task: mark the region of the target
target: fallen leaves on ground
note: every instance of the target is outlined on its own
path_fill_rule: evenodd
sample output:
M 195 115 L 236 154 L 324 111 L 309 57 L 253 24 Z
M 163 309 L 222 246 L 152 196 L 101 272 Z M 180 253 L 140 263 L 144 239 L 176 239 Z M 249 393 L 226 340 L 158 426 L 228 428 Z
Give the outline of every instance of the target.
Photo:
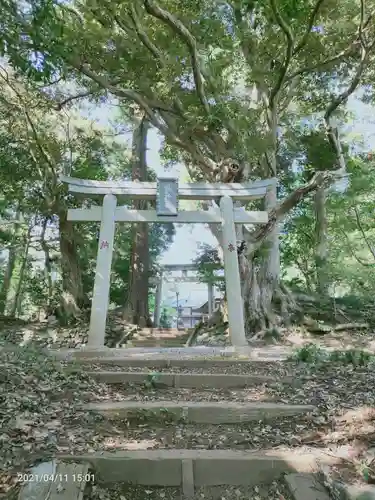
M 252 487 L 246 487 L 228 486 L 197 488 L 194 496 L 191 500 L 289 500 L 293 500 L 285 485 L 283 479 L 274 482 L 270 485 L 259 485 Z M 181 497 L 181 490 L 177 488 L 155 488 L 136 486 L 117 484 L 112 487 L 106 487 L 98 485 L 93 485 L 91 489 L 86 491 L 84 500 L 175 500 Z
M 97 386 L 99 391 L 100 385 L 93 381 L 83 373 L 72 372 L 71 367 L 47 357 L 40 349 L 29 347 L 21 347 L 8 344 L 0 352 L 0 493 L 7 491 L 16 479 L 17 472 L 23 471 L 36 462 L 47 459 L 59 451 L 86 450 L 95 440 L 95 423 L 100 417 L 84 412 L 79 408 L 82 403 L 82 393 Z M 61 450 L 60 444 L 63 440 L 70 445 Z
M 202 449 L 258 449 L 276 447 L 327 447 L 355 442 L 366 448 L 373 447 L 375 440 L 374 394 L 375 372 L 372 365 L 361 367 L 329 363 L 314 365 L 303 365 L 296 363 L 274 363 L 258 364 L 256 374 L 274 374 L 275 382 L 239 390 L 224 390 L 196 391 L 172 389 L 162 390 L 132 386 L 115 388 L 95 381 L 84 374 L 92 367 L 73 365 L 53 360 L 45 355 L 42 350 L 30 346 L 20 347 L 9 343 L 0 352 L 0 492 L 5 492 L 13 484 L 17 471 L 24 471 L 37 462 L 47 460 L 58 453 L 90 453 L 100 450 L 143 449 L 160 447 L 169 448 L 176 447 Z M 263 397 L 291 404 L 315 404 L 316 410 L 310 414 L 269 421 L 263 420 L 245 425 L 205 425 L 171 424 L 161 426 L 149 420 L 131 424 L 127 421 L 108 422 L 99 415 L 80 409 L 83 401 L 122 398 L 145 400 L 160 399 L 179 400 L 204 399 L 212 401 L 258 401 Z M 292 385 L 280 383 L 280 376 L 292 374 L 296 383 Z M 228 373 L 249 373 L 238 366 Z M 173 369 L 177 372 L 186 370 Z

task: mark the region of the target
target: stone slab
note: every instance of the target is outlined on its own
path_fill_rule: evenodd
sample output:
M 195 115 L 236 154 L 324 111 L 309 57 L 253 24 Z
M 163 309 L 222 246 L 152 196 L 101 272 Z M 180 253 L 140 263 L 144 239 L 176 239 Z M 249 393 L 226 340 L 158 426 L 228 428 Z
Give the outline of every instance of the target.
M 160 359 L 202 358 L 216 357 L 251 360 L 262 358 L 270 361 L 275 360 L 285 360 L 292 351 L 290 348 L 275 346 L 267 348 L 252 348 L 248 347 L 240 349 L 202 346 L 194 347 L 163 347 L 107 348 L 99 348 L 95 349 L 91 348 L 50 350 L 50 354 L 60 359 L 64 359 L 101 358 Z
M 145 358 L 141 359 L 131 358 L 111 358 L 82 358 L 70 361 L 81 365 L 94 364 L 122 366 L 123 367 L 152 368 L 156 370 L 161 369 L 175 368 L 196 369 L 207 369 L 216 368 L 225 371 L 226 368 L 235 365 L 240 365 L 242 369 L 248 371 L 249 374 L 258 369 L 260 365 L 265 363 L 268 365 L 276 360 L 266 358 L 258 358 L 250 360 L 236 359 L 215 359 L 191 358 L 175 359 L 159 358 L 149 359 Z
M 185 458 L 181 460 L 181 464 L 182 470 L 181 474 L 182 476 L 182 486 L 184 500 L 185 499 L 193 498 L 195 493 L 194 476 L 194 469 L 193 460 Z
M 61 456 L 61 458 L 90 463 L 95 472 L 96 479 L 109 483 L 120 482 L 151 486 L 178 487 L 182 486 L 183 481 L 188 482 L 194 481 L 194 487 L 207 486 L 234 485 L 252 486 L 262 482 L 269 483 L 278 478 L 281 474 L 289 472 L 311 472 L 317 470 L 317 463 L 325 463 L 332 466 L 340 460 L 333 457 L 323 450 L 305 448 L 301 450 L 269 450 L 265 452 L 254 452 L 223 450 L 167 450 L 163 449 L 139 451 L 100 452 L 81 456 Z M 183 469 L 182 461 L 192 461 L 192 470 Z
M 24 476 L 29 479 L 22 486 L 17 500 L 83 500 L 83 496 L 86 480 L 92 476 L 88 474 L 89 466 L 87 462 L 74 463 L 74 462 L 67 463 L 62 461 L 54 461 L 41 463 L 34 467 Z
M 327 491 L 314 474 L 309 474 L 293 473 L 285 475 L 285 481 L 290 492 L 294 500 L 331 500 Z
M 359 486 L 353 485 L 345 485 L 345 489 L 347 496 L 347 500 L 375 500 L 375 485 L 363 485 Z
M 84 405 L 84 409 L 98 412 L 106 417 L 115 419 L 120 418 L 134 417 L 138 412 L 141 413 L 149 412 L 154 416 L 160 418 L 166 418 L 166 417 L 191 423 L 212 424 L 230 424 L 250 422 L 257 420 L 291 416 L 305 413 L 313 411 L 316 407 L 309 405 L 292 405 L 273 403 L 265 403 L 261 402 L 241 404 L 229 402 L 195 402 L 185 401 L 181 402 L 161 401 L 122 401 L 120 402 L 104 402 L 92 403 Z
M 155 387 L 164 386 L 178 388 L 202 388 L 206 387 L 213 388 L 237 388 L 251 386 L 253 385 L 273 382 L 275 378 L 270 376 L 252 375 L 218 374 L 205 374 L 183 373 L 179 374 L 164 372 L 157 374 L 157 378 L 155 382 Z M 87 375 L 100 381 L 111 384 L 121 384 L 125 383 L 138 384 L 144 384 L 153 372 L 98 371 L 86 372 Z M 284 383 L 293 383 L 292 377 L 283 379 Z
M 51 351 L 51 353 L 59 357 L 64 357 L 68 359 L 77 359 L 95 357 L 105 358 L 108 357 L 118 358 L 126 357 L 130 358 L 134 357 L 138 358 L 168 356 L 188 356 L 192 357 L 199 356 L 216 356 L 225 355 L 222 348 L 212 347 L 201 346 L 197 347 L 179 347 L 171 348 L 149 347 L 111 348 L 103 347 L 94 349 L 87 347 L 80 349 L 63 349 Z M 232 351 L 228 356 L 233 356 Z

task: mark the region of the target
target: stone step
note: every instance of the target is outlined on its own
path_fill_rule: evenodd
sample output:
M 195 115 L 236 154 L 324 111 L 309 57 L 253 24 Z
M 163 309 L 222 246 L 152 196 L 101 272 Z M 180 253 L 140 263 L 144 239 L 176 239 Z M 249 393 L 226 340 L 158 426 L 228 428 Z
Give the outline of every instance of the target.
M 331 500 L 327 490 L 321 483 L 316 475 L 311 473 L 293 473 L 285 475 L 285 481 L 292 496 L 294 500 Z
M 128 342 L 129 347 L 161 347 L 159 348 L 168 347 L 183 347 L 185 343 L 183 340 L 179 339 L 133 339 Z
M 109 348 L 105 347 L 101 348 L 93 348 L 87 347 L 80 349 L 63 349 L 55 351 L 49 351 L 55 356 L 59 358 L 73 359 L 92 358 L 131 358 L 142 359 L 146 358 L 150 359 L 167 358 L 171 357 L 176 358 L 186 357 L 190 358 L 201 357 L 221 357 L 226 355 L 231 357 L 235 354 L 231 351 L 226 354 L 222 348 L 211 348 L 204 346 L 197 347 L 163 348 Z
M 214 369 L 219 372 L 224 372 L 228 369 L 236 368 L 243 373 L 249 373 L 254 372 L 263 367 L 269 367 L 283 361 L 266 358 L 255 358 L 250 360 L 222 358 L 216 359 L 199 357 L 195 358 L 172 358 L 162 357 L 156 358 L 122 357 L 94 357 L 80 358 L 76 359 L 57 356 L 56 358 L 77 363 L 80 365 L 96 365 L 112 367 L 126 367 L 130 368 L 160 370 L 168 369 L 203 370 L 210 371 Z
M 136 336 L 132 337 L 131 341 L 156 342 L 178 342 L 182 344 L 184 343 L 184 341 L 185 337 L 180 336 L 180 337 L 156 336 L 158 337 L 139 336 Z
M 179 373 L 163 372 L 155 374 L 155 380 L 152 384 L 156 387 L 191 388 L 242 388 L 255 385 L 275 382 L 275 376 L 257 375 L 214 374 L 206 373 L 199 374 L 193 373 Z M 112 384 L 146 384 L 154 374 L 151 372 L 137 372 L 115 371 L 91 371 L 85 373 L 101 382 Z M 293 384 L 294 377 L 284 377 L 282 380 L 278 379 L 278 382 Z
M 89 348 L 50 350 L 49 354 L 59 359 L 66 360 L 90 358 L 93 359 L 134 359 L 141 360 L 145 359 L 150 360 L 204 359 L 209 360 L 213 358 L 217 360 L 226 359 L 231 361 L 248 360 L 279 361 L 287 359 L 292 351 L 290 348 L 281 347 L 259 348 L 230 348 L 197 346 L 199 347 L 152 348 L 107 348 L 93 349 Z
M 131 338 L 144 339 L 184 339 L 189 337 L 189 334 L 183 333 L 178 334 L 174 334 L 162 332 L 151 333 L 151 334 L 147 333 L 147 334 L 141 332 L 139 333 L 135 333 L 133 337 Z
M 188 337 L 190 334 L 190 332 L 186 330 L 179 330 L 175 328 L 167 329 L 149 328 L 145 328 L 143 329 L 138 331 L 133 335 L 136 336 L 161 337 L 161 336 L 166 337 Z
M 109 452 L 101 452 L 78 456 L 60 455 L 60 459 L 89 462 L 94 472 L 96 480 L 109 484 L 118 482 L 141 485 L 171 487 L 182 487 L 185 498 L 192 498 L 197 487 L 226 485 L 243 486 L 251 486 L 263 483 L 268 484 L 287 472 L 311 473 L 317 470 L 320 464 L 329 465 L 335 465 L 341 460 L 332 456 L 325 450 L 319 450 L 311 448 L 301 449 L 275 449 L 262 452 L 255 452 L 224 450 L 156 450 Z
M 215 402 L 197 402 L 185 401 L 181 402 L 161 401 L 137 401 L 130 400 L 117 402 L 95 402 L 84 405 L 84 409 L 98 412 L 107 418 L 116 419 L 135 419 L 139 418 L 146 419 L 149 414 L 150 423 L 154 419 L 183 421 L 187 423 L 208 424 L 237 424 L 266 419 L 271 419 L 297 415 L 314 411 L 315 407 L 311 405 L 294 405 L 260 402 L 251 403 Z

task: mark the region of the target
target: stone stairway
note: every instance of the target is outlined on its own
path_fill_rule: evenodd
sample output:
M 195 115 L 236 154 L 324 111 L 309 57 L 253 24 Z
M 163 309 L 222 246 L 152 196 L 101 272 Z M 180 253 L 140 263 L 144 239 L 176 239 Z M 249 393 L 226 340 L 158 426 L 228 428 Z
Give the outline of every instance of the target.
M 239 496 L 240 489 L 263 488 L 287 474 L 283 482 L 288 493 L 280 496 L 280 500 L 328 500 L 329 496 L 317 481 L 314 474 L 322 464 L 333 465 L 337 460 L 321 449 L 293 446 L 275 439 L 275 443 L 259 438 L 265 428 L 269 435 L 278 438 L 280 428 L 288 423 L 298 428 L 298 418 L 306 418 L 318 409 L 308 404 L 295 404 L 285 401 L 267 399 L 264 388 L 276 383 L 292 385 L 297 383 L 282 363 L 283 356 L 263 356 L 254 350 L 248 359 L 226 356 L 215 351 L 184 349 L 132 349 L 112 350 L 82 351 L 59 353 L 58 357 L 78 361 L 94 379 L 110 385 L 110 396 L 84 405 L 84 409 L 98 412 L 111 425 L 117 426 L 117 451 L 102 451 L 73 456 L 62 454 L 57 458 L 64 463 L 90 464 L 90 472 L 96 479 L 110 488 L 114 485 L 131 484 L 149 493 L 140 494 L 139 498 L 155 498 L 149 496 L 154 489 L 161 487 L 179 492 L 177 498 L 188 499 L 207 498 L 233 500 L 245 498 L 261 500 L 275 498 L 270 496 Z M 221 488 L 235 487 L 234 497 L 223 496 Z M 121 498 L 130 498 L 124 493 Z M 85 500 L 91 497 L 87 492 Z
M 144 329 L 135 334 L 128 344 L 128 347 L 158 347 L 162 348 L 175 347 L 183 347 L 189 338 L 189 332 L 184 330 L 172 329 Z

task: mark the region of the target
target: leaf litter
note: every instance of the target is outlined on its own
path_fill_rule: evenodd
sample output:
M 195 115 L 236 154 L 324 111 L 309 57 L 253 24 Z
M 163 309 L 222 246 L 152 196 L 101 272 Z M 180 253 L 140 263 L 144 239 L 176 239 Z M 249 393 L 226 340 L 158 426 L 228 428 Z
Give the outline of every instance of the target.
M 16 480 L 16 474 L 59 453 L 92 453 L 96 451 L 176 447 L 202 449 L 262 449 L 274 447 L 331 447 L 348 445 L 353 449 L 365 450 L 374 446 L 375 438 L 374 392 L 375 372 L 372 365 L 357 367 L 352 365 L 283 363 L 282 373 L 291 373 L 302 383 L 291 386 L 280 383 L 277 373 L 275 382 L 240 390 L 184 391 L 172 389 L 168 391 L 138 387 L 113 387 L 97 382 L 86 375 L 87 367 L 54 360 L 46 356 L 41 349 L 9 345 L 0 352 L 0 494 L 8 492 Z M 166 423 L 161 427 L 158 423 L 141 420 L 137 422 L 121 421 L 110 422 L 99 415 L 82 409 L 81 405 L 86 401 L 122 398 L 156 399 L 191 398 L 209 397 L 213 400 L 256 400 L 256 394 L 287 403 L 315 404 L 316 410 L 310 414 L 234 426 L 190 425 L 183 423 Z M 359 451 L 355 460 L 361 460 Z
M 191 500 L 289 500 L 293 499 L 282 479 L 273 482 L 271 485 L 259 485 L 252 487 L 223 486 L 215 487 L 196 488 L 195 495 Z M 183 497 L 179 488 L 152 488 L 137 486 L 132 486 L 120 484 L 113 486 L 93 485 L 91 490 L 87 490 L 84 500 L 175 500 Z

